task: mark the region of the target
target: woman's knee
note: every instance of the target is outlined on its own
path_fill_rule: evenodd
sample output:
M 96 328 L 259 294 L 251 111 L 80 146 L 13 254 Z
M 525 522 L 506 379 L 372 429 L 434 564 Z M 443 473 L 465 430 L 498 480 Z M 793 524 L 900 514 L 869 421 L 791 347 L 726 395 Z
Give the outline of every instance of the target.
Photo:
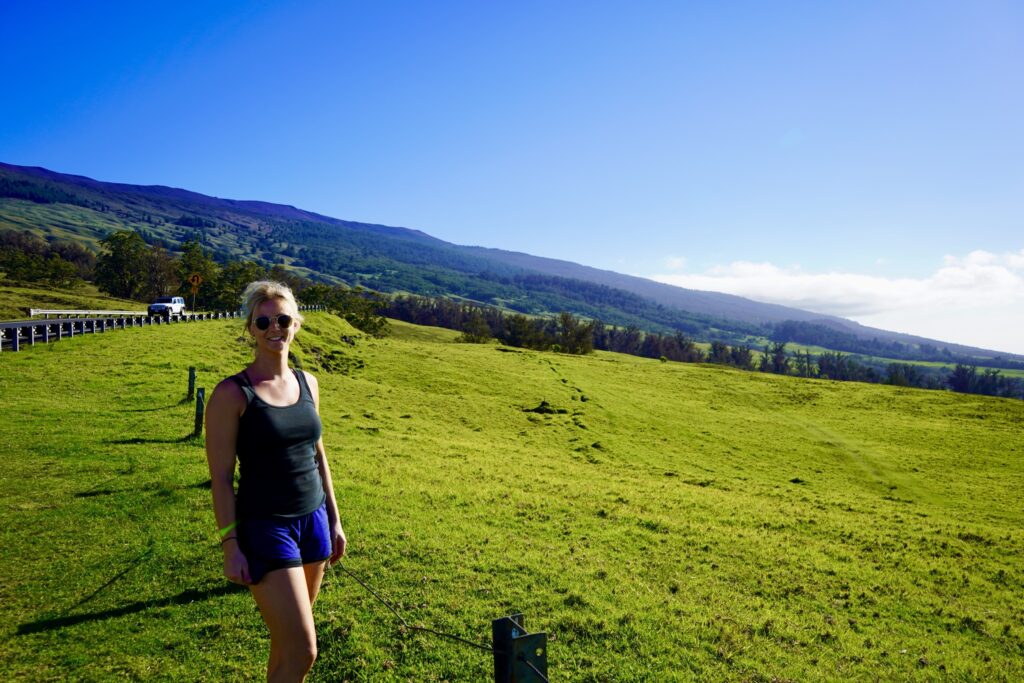
M 313 665 L 318 655 L 317 646 L 314 638 L 306 638 L 296 639 L 288 643 L 282 643 L 278 651 L 283 664 L 290 670 L 301 671 L 308 671 Z
M 318 655 L 317 645 L 316 644 L 315 639 L 309 643 L 303 649 L 301 654 L 303 662 L 305 662 L 308 668 L 312 667 Z

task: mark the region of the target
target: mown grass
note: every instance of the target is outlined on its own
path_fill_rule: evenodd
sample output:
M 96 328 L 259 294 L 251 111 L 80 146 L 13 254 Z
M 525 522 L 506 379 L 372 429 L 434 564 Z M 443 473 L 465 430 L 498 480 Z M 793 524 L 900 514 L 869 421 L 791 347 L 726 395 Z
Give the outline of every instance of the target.
M 490 619 L 523 610 L 531 628 L 553 634 L 549 657 L 553 681 L 800 680 L 1018 680 L 1024 677 L 1024 595 L 1021 581 L 1024 509 L 1021 500 L 1024 405 L 1018 401 L 871 385 L 806 380 L 601 353 L 575 357 L 453 342 L 454 333 L 396 323 L 392 339 L 368 339 L 331 315 L 309 314 L 295 355 L 320 378 L 326 442 L 351 549 L 345 564 L 398 604 L 409 620 L 488 643 Z M 7 679 L 251 680 L 261 677 L 267 653 L 266 634 L 251 598 L 222 581 L 202 444 L 188 439 L 194 407 L 184 399 L 188 366 L 195 365 L 206 388 L 244 365 L 249 353 L 236 320 L 113 331 L 1 356 L 0 489 L 0 668 Z M 423 634 L 400 634 L 392 615 L 339 570 L 333 570 L 316 607 L 320 652 L 312 681 L 482 681 L 491 675 L 487 653 Z M 545 400 L 561 413 L 528 412 Z

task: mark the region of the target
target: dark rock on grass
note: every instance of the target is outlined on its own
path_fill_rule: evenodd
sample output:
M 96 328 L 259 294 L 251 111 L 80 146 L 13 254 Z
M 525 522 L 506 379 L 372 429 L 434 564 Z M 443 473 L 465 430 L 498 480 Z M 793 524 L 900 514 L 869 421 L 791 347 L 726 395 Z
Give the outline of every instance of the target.
M 523 408 L 523 412 L 527 412 L 541 414 L 567 414 L 569 411 L 563 408 L 557 408 L 548 403 L 546 400 L 542 400 L 539 405 L 533 408 Z

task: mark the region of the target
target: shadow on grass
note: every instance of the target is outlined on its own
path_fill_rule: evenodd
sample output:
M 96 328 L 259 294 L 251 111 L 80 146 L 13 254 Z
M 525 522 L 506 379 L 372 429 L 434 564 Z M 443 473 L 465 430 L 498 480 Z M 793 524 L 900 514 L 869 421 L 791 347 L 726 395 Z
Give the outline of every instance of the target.
M 136 413 L 155 412 L 167 410 L 187 404 L 195 403 L 195 398 L 191 397 L 185 396 L 176 403 L 164 406 L 130 409 L 122 411 L 128 413 Z
M 142 553 L 137 557 L 129 562 L 125 568 L 116 574 L 90 594 L 78 602 L 73 608 L 78 608 L 90 601 L 105 589 L 124 576 L 146 559 L 152 554 L 153 549 L 151 548 Z
M 186 398 L 176 403 L 163 406 L 131 409 L 124 410 L 125 413 L 136 413 L 155 412 L 167 410 L 177 407 L 185 403 L 191 402 L 192 401 Z
M 189 434 L 179 438 L 166 439 L 135 437 L 105 441 L 102 443 L 116 445 L 163 444 L 184 443 L 193 442 L 200 443 L 200 439 L 193 434 Z
M 145 488 L 116 489 L 106 488 L 94 488 L 73 494 L 77 498 L 87 498 L 126 493 L 138 493 L 141 491 L 148 491 L 153 489 Z M 184 486 L 170 488 L 177 490 L 192 489 L 201 489 L 210 490 L 212 486 L 212 482 L 209 478 L 205 480 Z
M 71 615 L 49 619 L 45 619 L 19 624 L 16 632 L 18 636 L 59 629 L 87 622 L 100 621 L 145 611 L 156 608 L 185 604 L 214 598 L 233 593 L 247 591 L 245 587 L 230 582 L 205 589 L 190 589 L 169 597 L 134 602 L 120 607 L 94 612 Z

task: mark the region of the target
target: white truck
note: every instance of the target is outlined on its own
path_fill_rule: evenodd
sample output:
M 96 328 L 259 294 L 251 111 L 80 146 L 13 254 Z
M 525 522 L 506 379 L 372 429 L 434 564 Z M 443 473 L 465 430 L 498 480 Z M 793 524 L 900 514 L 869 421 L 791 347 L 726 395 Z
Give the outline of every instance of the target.
M 185 302 L 183 297 L 173 296 L 175 297 L 168 296 L 166 297 L 159 297 L 149 304 L 147 311 L 150 316 L 158 315 L 166 317 L 173 315 L 182 315 L 185 311 Z

